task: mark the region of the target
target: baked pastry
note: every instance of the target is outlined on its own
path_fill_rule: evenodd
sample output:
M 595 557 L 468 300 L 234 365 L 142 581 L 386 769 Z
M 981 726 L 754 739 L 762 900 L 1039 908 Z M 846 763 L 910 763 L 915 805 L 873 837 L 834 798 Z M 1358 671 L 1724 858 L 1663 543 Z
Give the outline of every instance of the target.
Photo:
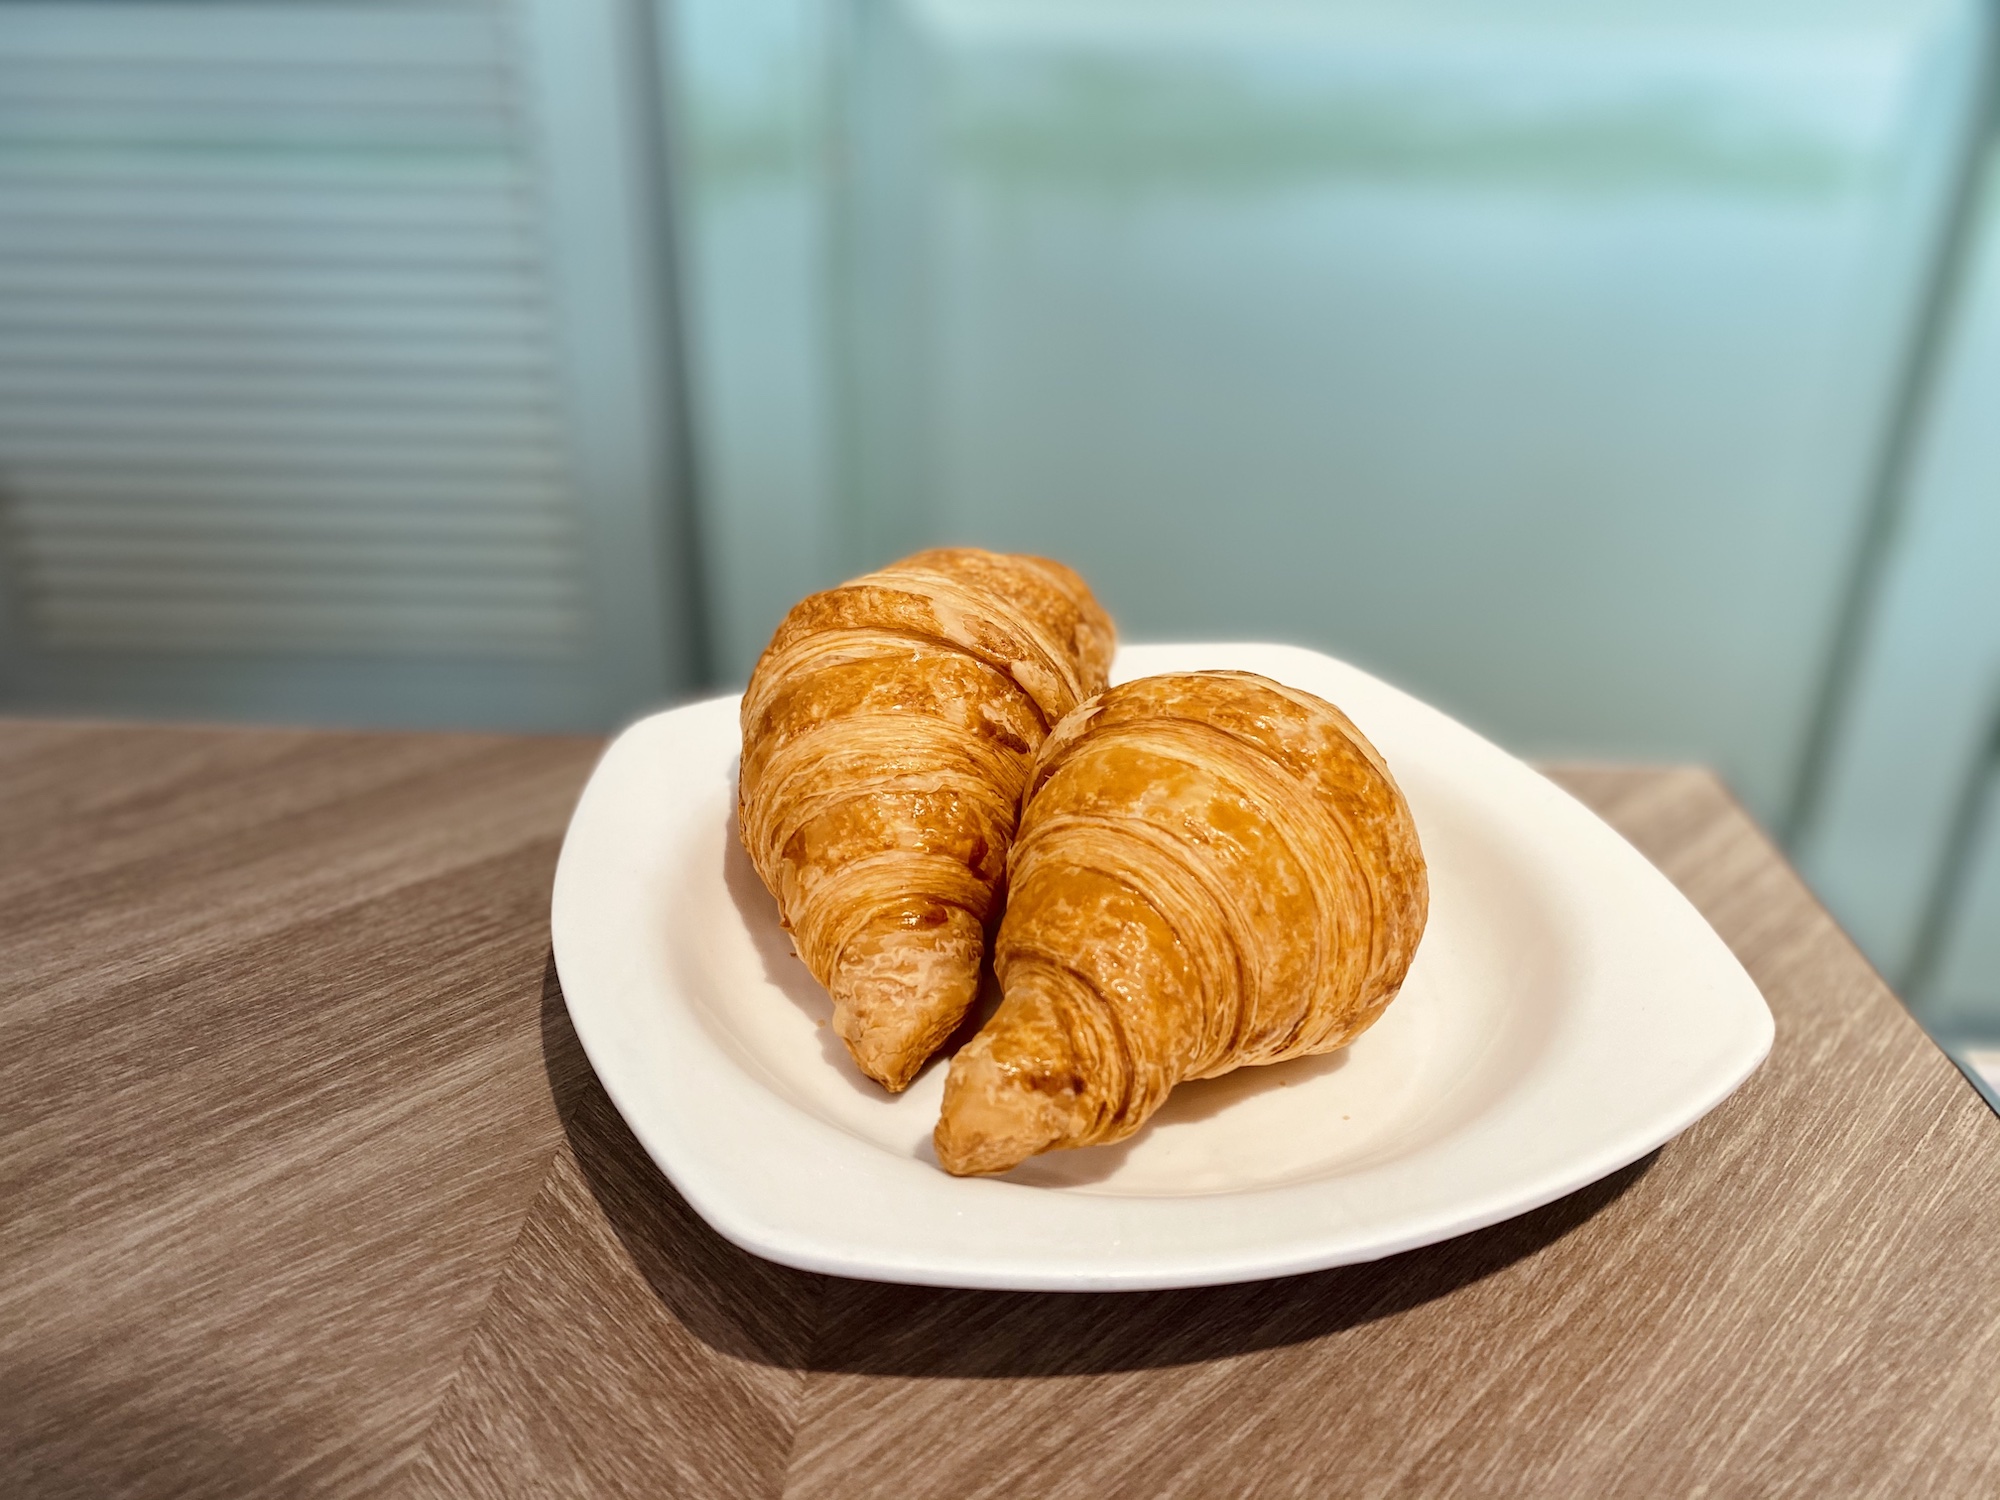
M 934 1141 L 939 1161 L 956 1175 L 1001 1172 L 1044 1150 L 1119 1141 L 1138 1130 L 1180 1082 L 1343 1047 L 1373 1023 L 1402 985 L 1426 922 L 1426 868 L 1409 808 L 1381 756 L 1339 709 L 1307 693 L 1240 671 L 1153 676 L 1111 689 L 1064 720 L 1038 754 L 1011 859 L 1009 899 L 993 951 L 1004 1000 L 985 1026 L 953 1059 Z
M 786 617 L 754 670 L 741 707 L 740 837 L 808 968 L 834 1001 L 833 1025 L 862 1070 L 891 1090 L 903 1089 L 964 1016 L 977 994 L 987 921 L 995 910 L 1031 758 L 1058 719 L 1104 686 L 1115 641 L 1111 622 L 1077 574 L 1056 562 L 971 549 L 931 550 L 802 601 Z

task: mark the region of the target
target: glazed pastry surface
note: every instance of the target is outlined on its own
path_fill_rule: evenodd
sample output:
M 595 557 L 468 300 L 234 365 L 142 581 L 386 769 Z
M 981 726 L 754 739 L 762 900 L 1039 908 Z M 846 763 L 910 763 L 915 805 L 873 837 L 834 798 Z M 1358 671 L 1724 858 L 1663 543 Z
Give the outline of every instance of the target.
M 1118 1141 L 1138 1130 L 1179 1082 L 1343 1047 L 1374 1022 L 1402 985 L 1426 923 L 1426 867 L 1408 806 L 1379 753 L 1334 705 L 1250 673 L 1207 672 L 1157 676 L 1114 687 L 1064 720 L 1037 755 L 1011 860 L 1008 903 L 993 949 L 1004 1002 L 952 1063 L 934 1145 L 942 1165 L 958 1175 L 1005 1171 L 1040 1151 Z
M 864 1072 L 892 1090 L 902 1090 L 960 1021 L 976 995 L 988 921 L 995 909 L 1031 759 L 1057 720 L 1105 685 L 1114 643 L 1112 624 L 1076 573 L 1056 562 L 970 549 L 930 550 L 803 601 L 789 613 L 758 663 L 742 702 L 738 833 L 774 898 L 799 954 L 835 1002 L 833 1025 Z

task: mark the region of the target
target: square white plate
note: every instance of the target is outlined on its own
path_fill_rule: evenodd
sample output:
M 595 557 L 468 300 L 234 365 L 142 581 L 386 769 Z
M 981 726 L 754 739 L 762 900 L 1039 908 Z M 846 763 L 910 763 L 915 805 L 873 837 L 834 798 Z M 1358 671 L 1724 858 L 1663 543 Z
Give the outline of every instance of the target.
M 734 836 L 737 700 L 714 700 L 660 714 L 629 728 L 604 753 L 574 813 L 556 872 L 551 923 L 555 957 L 572 1022 L 604 1087 L 655 1161 L 703 1218 L 742 1248 L 793 1266 L 863 1278 L 970 1287 L 1089 1290 L 1189 1286 L 1277 1276 L 1384 1256 L 1491 1224 L 1565 1195 L 1646 1154 L 1713 1108 L 1755 1070 L 1774 1038 L 1771 1012 L 1739 963 L 1677 890 L 1615 832 L 1540 775 L 1441 713 L 1347 664 L 1297 647 L 1238 645 L 1127 646 L 1118 653 L 1114 681 L 1170 670 L 1244 668 L 1316 693 L 1341 706 L 1384 754 L 1413 807 L 1431 877 L 1430 922 L 1404 991 L 1373 1029 L 1344 1051 L 1181 1086 L 1147 1129 L 1125 1144 L 1046 1155 L 999 1179 L 954 1179 L 937 1167 L 929 1147 L 946 1072 L 941 1058 L 902 1096 L 889 1096 L 855 1070 L 827 1023 L 831 1004 L 792 952 L 774 907 Z

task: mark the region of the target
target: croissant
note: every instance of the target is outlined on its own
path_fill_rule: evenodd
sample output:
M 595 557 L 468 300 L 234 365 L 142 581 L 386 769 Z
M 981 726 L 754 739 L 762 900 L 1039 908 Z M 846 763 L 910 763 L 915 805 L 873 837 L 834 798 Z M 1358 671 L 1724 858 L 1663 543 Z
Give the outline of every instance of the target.
M 1381 756 L 1339 709 L 1311 695 L 1245 672 L 1204 672 L 1150 677 L 1111 689 L 1064 720 L 1038 754 L 1011 860 L 1009 901 L 993 949 L 1004 1000 L 982 1030 L 952 1060 L 934 1143 L 939 1162 L 956 1175 L 1002 1172 L 1041 1151 L 1117 1141 L 1137 1132 L 1179 1082 L 1343 1047 L 1370 1026 L 1400 989 L 1425 925 L 1427 872 L 1410 810 Z
M 741 709 L 739 835 L 808 968 L 834 1001 L 833 1026 L 862 1070 L 891 1090 L 903 1089 L 962 1019 L 976 997 L 988 919 L 996 908 L 1028 770 L 1052 724 L 1104 686 L 1115 639 L 1110 620 L 1074 571 L 1048 560 L 968 549 L 930 550 L 801 602 L 786 616 L 753 672 Z

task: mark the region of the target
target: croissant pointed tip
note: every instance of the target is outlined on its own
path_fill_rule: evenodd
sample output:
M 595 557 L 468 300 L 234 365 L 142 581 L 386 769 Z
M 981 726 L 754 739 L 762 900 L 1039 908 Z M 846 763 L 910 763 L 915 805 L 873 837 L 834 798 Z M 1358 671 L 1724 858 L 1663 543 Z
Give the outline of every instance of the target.
M 860 1070 L 893 1093 L 905 1090 L 962 1019 L 976 997 L 984 938 L 982 923 L 961 908 L 942 906 L 934 920 L 911 926 L 903 914 L 887 913 L 869 924 L 847 946 L 828 987 L 836 1003 L 833 1024 Z
M 1083 1074 L 1066 1033 L 1051 1022 L 1055 1013 L 1046 986 L 1060 977 L 1030 968 L 1015 976 L 999 1012 L 952 1060 L 933 1143 L 940 1165 L 955 1175 L 987 1175 L 1007 1171 L 1041 1152 L 1091 1141 L 1094 1115 Z
M 1065 1141 L 1072 1132 L 1063 1097 L 1034 1087 L 1032 1081 L 1003 1066 L 975 1042 L 953 1059 L 940 1119 L 933 1135 L 934 1150 L 944 1170 L 958 1176 L 989 1175 L 1004 1172 Z

